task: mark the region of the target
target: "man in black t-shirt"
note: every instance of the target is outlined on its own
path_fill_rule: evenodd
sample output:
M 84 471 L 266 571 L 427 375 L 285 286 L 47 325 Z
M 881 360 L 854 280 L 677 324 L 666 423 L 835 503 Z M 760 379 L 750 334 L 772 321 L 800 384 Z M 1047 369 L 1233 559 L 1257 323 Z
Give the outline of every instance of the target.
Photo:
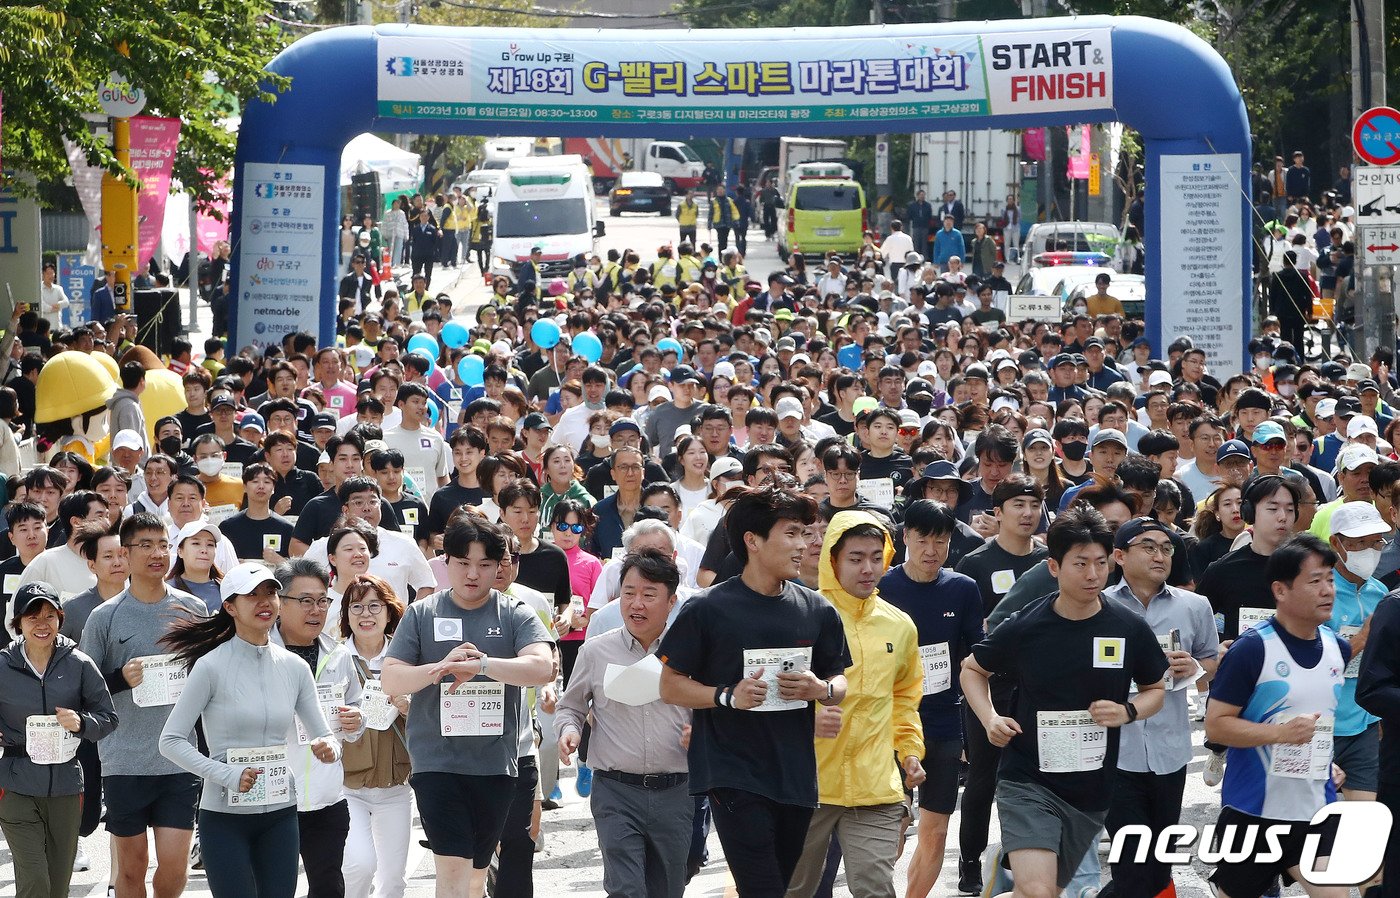
M 1044 489 L 1027 475 L 1013 475 L 1000 480 L 989 500 L 997 534 L 980 547 L 968 553 L 955 566 L 956 572 L 972 578 L 981 594 L 984 617 L 988 616 L 1019 578 L 1049 555 L 1046 549 L 1032 540 L 1043 516 Z M 960 891 L 980 892 L 980 856 L 986 848 L 1000 753 L 988 738 L 978 718 L 964 704 L 964 727 L 969 767 L 963 796 L 959 835 L 960 849 L 959 872 Z M 996 677 L 992 685 L 993 701 L 998 709 L 1010 710 L 1013 700 L 1013 685 L 1008 677 Z
M 1098 511 L 1078 506 L 1063 513 L 1048 530 L 1050 566 L 1058 581 L 1059 595 L 1037 601 L 998 627 L 964 662 L 961 682 L 968 705 L 983 725 L 992 743 L 1004 749 L 996 795 L 1002 838 L 1019 894 L 1053 894 L 1066 886 L 1103 826 L 1112 790 L 1121 726 L 1153 715 L 1163 706 L 1167 661 L 1151 629 L 1142 618 L 1101 597 L 1111 565 L 1114 533 Z M 1002 715 L 992 703 L 991 678 L 996 672 L 1010 676 L 1019 690 L 1014 716 Z M 1133 683 L 1139 692 L 1130 699 Z
M 293 526 L 291 522 L 273 512 L 270 505 L 277 487 L 277 478 L 271 467 L 265 462 L 254 462 L 242 470 L 246 508 L 225 519 L 219 526 L 220 531 L 231 543 L 239 560 L 254 560 L 272 564 L 279 564 L 289 555 Z
M 733 550 L 743 565 L 742 573 L 688 600 L 661 642 L 662 700 L 695 710 L 689 757 L 691 794 L 708 794 L 715 824 L 740 895 L 783 895 L 802 852 L 807 829 L 818 801 L 813 700 L 830 707 L 841 703 L 847 689 L 843 671 L 852 664 L 839 614 L 821 595 L 796 583 L 805 548 L 805 531 L 816 519 L 815 502 L 793 491 L 767 486 L 738 498 L 726 518 Z

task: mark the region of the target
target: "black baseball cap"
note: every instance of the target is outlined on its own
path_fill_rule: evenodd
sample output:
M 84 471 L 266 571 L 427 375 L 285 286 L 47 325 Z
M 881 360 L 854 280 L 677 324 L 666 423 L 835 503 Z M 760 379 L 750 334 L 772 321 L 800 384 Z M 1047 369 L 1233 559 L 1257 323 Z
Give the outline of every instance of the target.
M 1159 532 L 1170 536 L 1172 532 L 1164 525 L 1151 517 L 1138 517 L 1125 522 L 1116 532 L 1114 542 L 1116 548 L 1123 549 L 1143 534 L 1149 532 Z

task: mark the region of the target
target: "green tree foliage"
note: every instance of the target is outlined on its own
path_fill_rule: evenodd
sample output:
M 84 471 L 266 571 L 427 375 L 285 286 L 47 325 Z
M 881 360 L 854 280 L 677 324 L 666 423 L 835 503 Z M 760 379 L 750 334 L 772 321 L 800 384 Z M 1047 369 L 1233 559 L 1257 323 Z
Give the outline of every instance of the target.
M 62 139 L 66 136 L 86 151 L 90 162 L 130 178 L 94 131 L 93 118 L 101 122 L 95 87 L 112 71 L 118 71 L 147 92 L 149 99 L 143 114 L 176 117 L 184 121 L 174 176 L 204 199 L 211 195 L 213 178 L 232 166 L 235 137 L 225 124 L 241 102 L 256 96 L 273 98 L 286 82 L 266 76 L 262 68 L 289 40 L 279 25 L 267 17 L 266 0 L 130 0 L 116 5 L 95 0 L 46 0 L 39 6 L 0 5 L 0 83 L 3 87 L 3 158 L 6 168 L 33 172 L 40 181 L 59 182 L 70 173 Z M 129 56 L 118 50 L 124 43 Z

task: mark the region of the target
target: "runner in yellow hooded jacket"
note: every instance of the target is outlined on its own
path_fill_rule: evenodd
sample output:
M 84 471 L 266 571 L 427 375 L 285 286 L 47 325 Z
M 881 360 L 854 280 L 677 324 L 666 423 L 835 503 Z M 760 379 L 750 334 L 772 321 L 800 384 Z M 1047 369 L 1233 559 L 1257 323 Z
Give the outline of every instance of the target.
M 788 898 L 810 898 L 819 884 L 832 834 L 839 836 L 845 860 L 848 887 L 856 898 L 893 894 L 893 874 L 906 809 L 904 788 L 918 785 L 925 777 L 920 761 L 925 750 L 918 710 L 923 694 L 923 674 L 914 622 L 907 614 L 880 598 L 876 589 L 894 554 L 886 523 L 866 511 L 841 511 L 832 519 L 825 534 L 819 566 L 819 590 L 840 613 L 853 663 L 847 671 L 849 690 L 841 705 L 842 724 L 836 737 L 815 739 L 819 781 L 819 806 L 811 821 L 801 857 L 787 892 Z

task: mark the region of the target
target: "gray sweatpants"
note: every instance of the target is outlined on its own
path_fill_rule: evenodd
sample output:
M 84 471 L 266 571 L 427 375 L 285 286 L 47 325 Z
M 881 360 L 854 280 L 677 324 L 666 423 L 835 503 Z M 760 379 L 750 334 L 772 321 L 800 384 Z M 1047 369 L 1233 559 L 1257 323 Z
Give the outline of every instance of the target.
M 609 898 L 681 898 L 685 890 L 687 862 L 691 845 L 695 805 L 685 782 L 665 790 L 651 790 L 625 784 L 595 773 L 591 798 L 591 807 L 603 861 L 604 887 Z

